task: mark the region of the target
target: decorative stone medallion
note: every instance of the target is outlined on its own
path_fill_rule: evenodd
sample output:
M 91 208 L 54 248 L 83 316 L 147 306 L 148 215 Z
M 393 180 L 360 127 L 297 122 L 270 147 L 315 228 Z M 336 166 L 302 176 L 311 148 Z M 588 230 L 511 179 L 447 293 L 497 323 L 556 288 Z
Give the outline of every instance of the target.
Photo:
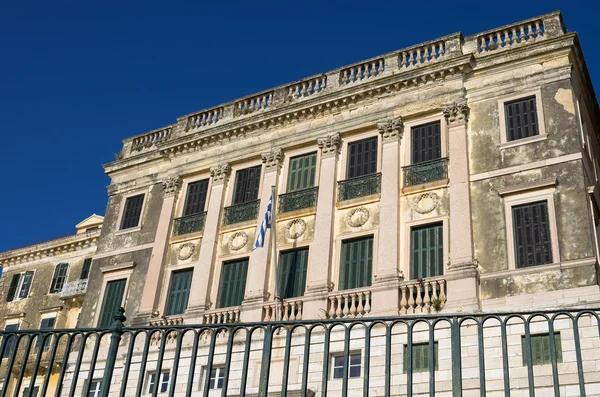
M 346 214 L 345 220 L 348 225 L 352 227 L 358 227 L 362 226 L 369 220 L 370 216 L 370 212 L 367 208 L 363 207 L 359 207 L 353 209 Z
M 189 241 L 178 246 L 176 250 L 176 255 L 179 260 L 186 260 L 190 258 L 193 254 L 195 250 L 195 245 Z
M 300 237 L 305 233 L 306 229 L 306 222 L 302 219 L 294 219 L 286 224 L 285 232 L 285 236 L 289 239 L 296 239 Z
M 426 214 L 431 212 L 435 210 L 438 206 L 440 201 L 440 197 L 434 192 L 429 192 L 416 196 L 412 201 L 412 207 L 415 212 L 422 214 Z
M 247 233 L 242 231 L 239 231 L 234 233 L 230 236 L 227 244 L 230 250 L 233 251 L 237 251 L 242 249 L 246 245 L 248 241 L 248 237 Z

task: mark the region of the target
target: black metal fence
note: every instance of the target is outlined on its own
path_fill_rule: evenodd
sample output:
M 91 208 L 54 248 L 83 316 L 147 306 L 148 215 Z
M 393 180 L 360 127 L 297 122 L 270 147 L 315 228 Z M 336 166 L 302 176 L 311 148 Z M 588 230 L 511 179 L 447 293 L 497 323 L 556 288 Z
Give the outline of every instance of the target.
M 520 313 L 433 315 L 410 315 L 393 317 L 287 322 L 180 325 L 160 327 L 124 327 L 122 313 L 118 314 L 113 329 L 30 330 L 1 333 L 1 368 L 3 380 L 1 396 L 119 396 L 266 395 L 335 396 L 362 395 L 407 396 L 444 394 L 453 396 L 472 395 L 571 395 L 584 396 L 600 394 L 600 331 L 598 309 L 584 309 Z

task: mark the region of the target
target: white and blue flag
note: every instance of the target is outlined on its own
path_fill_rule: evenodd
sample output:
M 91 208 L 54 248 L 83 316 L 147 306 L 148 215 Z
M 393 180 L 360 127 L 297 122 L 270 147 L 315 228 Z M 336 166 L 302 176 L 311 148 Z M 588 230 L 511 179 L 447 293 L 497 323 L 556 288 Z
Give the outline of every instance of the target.
M 264 244 L 266 229 L 271 228 L 272 218 L 272 207 L 273 193 L 271 196 L 267 205 L 263 220 L 261 224 L 260 229 L 257 235 L 255 243 L 253 249 L 262 248 Z

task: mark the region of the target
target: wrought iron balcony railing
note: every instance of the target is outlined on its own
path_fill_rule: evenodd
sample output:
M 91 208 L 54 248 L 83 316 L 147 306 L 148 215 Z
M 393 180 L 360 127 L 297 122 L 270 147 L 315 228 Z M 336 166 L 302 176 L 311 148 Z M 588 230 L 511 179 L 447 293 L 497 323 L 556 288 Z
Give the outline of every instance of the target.
M 278 202 L 278 212 L 282 213 L 294 211 L 302 209 L 311 208 L 316 206 L 318 197 L 318 186 L 279 195 Z
M 337 182 L 338 183 L 338 201 L 343 201 L 375 194 L 381 192 L 381 173 L 376 173 Z
M 67 299 L 82 295 L 83 295 L 87 292 L 88 279 L 79 279 L 81 280 L 72 281 L 65 283 L 62 290 L 60 294 L 60 299 Z
M 260 200 L 256 200 L 234 205 L 224 208 L 223 219 L 223 225 L 230 225 L 243 222 L 252 220 L 257 219 L 260 204 Z
M 183 235 L 198 232 L 203 230 L 206 216 L 206 212 L 190 215 L 174 219 L 173 236 Z
M 434 160 L 403 167 L 404 187 L 419 185 L 448 178 L 448 157 Z

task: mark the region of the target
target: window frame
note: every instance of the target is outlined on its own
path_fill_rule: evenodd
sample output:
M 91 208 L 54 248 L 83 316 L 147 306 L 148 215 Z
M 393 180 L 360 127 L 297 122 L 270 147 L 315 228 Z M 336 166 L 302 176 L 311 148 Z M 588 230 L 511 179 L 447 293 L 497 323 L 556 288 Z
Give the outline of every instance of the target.
M 403 142 L 407 142 L 407 144 L 402 144 L 403 149 L 400 150 L 400 167 L 415 165 L 412 162 L 412 128 L 435 122 L 440 122 L 441 155 L 440 159 L 448 158 L 448 127 L 444 116 L 441 112 L 435 115 L 408 120 L 404 122 L 404 134 L 402 140 Z M 403 186 L 404 181 L 403 180 L 401 185 Z
M 67 262 L 60 262 L 55 266 L 51 282 L 50 288 L 48 294 L 54 294 L 62 292 L 63 289 L 69 278 L 71 267 L 71 265 Z M 65 264 L 66 266 L 66 274 L 65 274 L 63 282 L 60 288 L 61 289 L 56 288 L 55 282 L 58 281 L 58 277 L 55 279 L 56 272 L 58 271 L 58 266 Z
M 87 258 L 85 258 L 82 264 L 81 270 L 79 276 L 79 280 L 89 279 L 89 276 L 92 268 L 93 258 L 91 257 Z M 88 277 L 84 278 L 82 277 L 84 274 L 85 267 L 86 265 L 86 261 L 88 261 L 89 259 L 89 264 L 86 275 Z
M 183 179 L 182 186 L 180 192 L 181 198 L 178 202 L 177 207 L 177 217 L 184 217 L 187 201 L 187 197 L 189 185 L 203 180 L 208 180 L 207 190 L 205 203 L 203 211 L 199 213 L 207 212 L 210 199 L 211 191 L 213 184 L 213 179 L 209 173 L 202 173 L 191 177 Z
M 383 143 L 380 132 L 375 129 L 367 132 L 345 136 L 343 136 L 339 161 L 339 165 L 337 171 L 337 181 L 344 181 L 350 179 L 347 177 L 348 165 L 349 145 L 359 141 L 371 138 L 377 138 L 377 152 L 376 171 L 372 175 L 381 172 L 382 162 L 382 157 Z
M 556 363 L 563 363 L 562 340 L 560 331 L 555 331 L 554 334 L 556 353 Z M 521 352 L 523 361 L 522 363 L 523 367 L 527 367 L 527 355 L 526 335 L 521 335 Z M 534 362 L 535 358 L 534 350 L 531 351 L 532 357 L 532 366 L 547 365 L 553 364 L 551 358 L 547 362 L 542 359 L 542 362 Z M 542 333 L 530 334 L 530 340 L 537 337 L 548 337 L 548 340 L 550 340 L 550 332 L 544 332 Z
M 431 224 L 442 223 L 443 245 L 443 273 L 440 277 L 444 276 L 446 269 L 446 265 L 449 261 L 449 250 L 450 246 L 449 235 L 449 217 L 446 215 L 429 217 L 408 222 L 405 222 L 405 227 L 401 229 L 401 237 L 402 245 L 400 249 L 401 254 L 404 260 L 400 262 L 402 267 L 401 270 L 407 280 L 411 278 L 411 259 L 412 255 L 411 248 L 411 241 L 412 229 L 424 226 Z M 435 279 L 438 277 L 433 277 L 429 279 Z
M 229 206 L 240 205 L 245 204 L 252 201 L 260 200 L 263 187 L 264 176 L 265 172 L 265 168 L 259 160 L 254 162 L 250 162 L 238 165 L 239 166 L 232 166 L 230 177 L 228 181 L 229 185 L 227 192 L 228 197 L 226 202 L 229 203 Z M 257 195 L 256 199 L 254 200 L 247 201 L 243 203 L 234 203 L 236 190 L 235 187 L 238 173 L 244 170 L 256 167 L 260 167 L 261 172 Z
M 212 378 L 212 373 L 208 373 L 208 368 L 204 366 L 204 371 L 206 374 L 206 382 L 208 382 L 208 390 L 222 390 L 223 388 L 223 383 L 220 388 L 219 386 L 218 388 L 218 380 L 221 379 L 224 384 L 225 367 L 221 365 L 213 365 L 212 367 L 212 371 L 216 371 L 215 384 L 216 387 L 211 388 L 210 385 Z
M 302 295 L 297 296 L 288 298 L 283 298 L 282 293 L 280 289 L 281 285 L 278 285 L 278 291 L 280 296 L 282 296 L 282 299 L 295 299 L 302 298 L 306 292 L 306 287 L 308 283 L 309 266 L 310 252 L 310 245 L 306 244 L 308 245 L 303 245 L 295 247 L 288 247 L 281 249 L 277 250 L 278 259 L 278 263 L 281 264 L 281 259 L 282 255 L 303 250 L 307 251 L 306 258 L 306 270 L 304 278 L 305 278 L 305 284 L 303 292 L 302 290 Z M 280 268 L 280 278 L 282 273 Z M 277 284 L 281 280 L 276 280 Z
M 102 385 L 102 379 L 92 379 L 90 382 L 90 388 L 87 397 L 99 397 Z M 97 384 L 97 388 L 96 389 L 92 389 L 92 387 L 95 382 Z
M 416 280 L 420 278 L 427 279 L 435 278 L 436 277 L 440 277 L 444 275 L 444 264 L 448 262 L 446 262 L 446 257 L 445 253 L 447 249 L 446 244 L 446 233 L 443 220 L 439 221 L 429 221 L 422 223 L 416 225 L 414 224 L 410 225 L 409 232 L 409 244 L 408 248 L 409 252 L 409 270 L 407 274 L 409 280 Z M 441 274 L 435 276 L 425 277 L 416 277 L 413 273 L 413 231 L 416 229 L 423 229 L 428 228 L 435 227 L 440 225 L 442 234 L 442 243 Z
M 222 282 L 224 270 L 224 265 L 229 263 L 236 262 L 240 262 L 246 260 L 247 263 L 246 268 L 246 277 L 245 284 L 242 297 L 242 303 L 245 296 L 246 290 L 248 286 L 248 273 L 250 266 L 250 257 L 248 253 L 246 253 L 234 257 L 230 257 L 224 258 L 219 261 L 219 266 L 216 270 L 219 277 L 215 277 L 214 283 L 215 296 L 213 296 L 215 304 L 215 309 L 224 309 L 230 307 L 238 307 L 236 306 L 221 306 L 222 292 Z
M 511 192 L 504 195 L 504 205 L 507 248 L 507 261 L 509 270 L 521 270 L 525 271 L 538 268 L 541 266 L 547 266 L 559 263 L 561 262 L 558 240 L 556 213 L 554 198 L 555 186 L 538 190 L 522 192 L 524 191 Z M 552 263 L 525 267 L 521 268 L 517 267 L 516 260 L 513 212 L 511 207 L 526 204 L 527 204 L 547 200 L 549 229 L 550 233 L 550 243 L 553 259 Z
M 539 87 L 534 90 L 530 90 L 512 94 L 501 98 L 497 100 L 499 117 L 500 133 L 500 149 L 504 149 L 540 141 L 547 139 L 547 135 L 545 127 L 545 121 L 543 109 L 543 105 L 541 92 L 541 88 Z M 505 103 L 533 96 L 535 97 L 536 107 L 536 111 L 538 119 L 538 135 L 528 137 L 511 141 L 508 140 L 508 132 L 506 122 L 506 118 Z
M 52 330 L 56 329 L 58 317 L 58 313 L 55 312 L 48 313 L 42 314 L 39 324 L 38 328 L 41 332 L 41 330 Z M 40 347 L 42 347 L 43 354 L 44 353 L 48 352 L 52 344 L 53 336 L 46 338 L 45 344 L 43 340 L 43 335 L 39 335 L 39 339 L 36 340 L 34 348 L 36 353 L 40 352 Z M 42 328 L 42 323 L 46 320 L 48 320 L 53 318 L 54 322 L 52 325 L 52 328 Z
M 169 280 L 166 291 L 165 301 L 163 306 L 164 308 L 164 312 L 166 316 L 178 316 L 184 313 L 176 314 L 167 314 L 170 305 L 172 288 L 173 279 L 177 273 L 187 272 L 191 272 L 191 280 L 190 282 L 193 286 L 194 272 L 194 267 L 190 267 L 188 264 L 183 266 L 174 268 L 168 270 L 167 279 Z M 186 311 L 189 304 L 189 300 L 191 293 L 191 285 L 188 294 L 188 302 L 186 305 Z
M 142 226 L 143 226 L 149 193 L 151 192 L 152 186 L 147 187 L 149 188 L 135 190 L 123 195 L 119 207 L 119 213 L 114 233 L 112 234 L 117 235 L 129 233 L 141 230 Z M 140 195 L 144 195 L 142 206 L 140 212 L 140 218 L 137 226 L 125 229 L 121 229 L 122 225 L 125 208 L 126 203 L 128 198 L 133 197 Z
M 315 181 L 314 188 L 319 186 L 320 169 L 321 161 L 321 152 L 317 147 L 311 146 L 300 149 L 287 151 L 284 153 L 283 166 L 280 178 L 281 183 L 280 188 L 278 193 L 279 195 L 287 193 L 291 193 L 288 190 L 288 184 L 290 168 L 291 159 L 311 154 L 316 153 Z
M 10 348 L 5 348 L 4 352 L 0 358 L 3 359 L 10 357 L 11 354 L 10 349 L 14 350 L 17 346 L 16 344 L 18 340 L 18 337 L 12 336 L 10 338 L 8 343 L 12 343 L 11 344 Z M 21 320 L 19 319 L 9 319 L 5 321 L 4 328 L 5 332 L 7 327 L 16 325 L 16 329 L 14 330 L 9 330 L 9 332 L 15 332 L 19 330 L 21 325 Z
M 108 282 L 122 279 L 126 279 L 125 287 L 121 304 L 122 307 L 125 307 L 125 303 L 127 299 L 128 291 L 130 280 L 135 264 L 134 262 L 128 262 L 115 266 L 101 268 L 100 270 L 103 274 L 102 286 L 100 290 L 101 304 L 100 309 L 95 312 L 94 323 L 98 329 L 102 315 L 102 310 L 104 303 L 104 296 Z
M 338 291 L 347 291 L 367 289 L 372 287 L 377 273 L 377 251 L 378 247 L 377 234 L 374 230 L 356 235 L 345 235 L 340 238 L 338 247 L 337 264 L 337 268 L 338 270 L 336 275 L 334 275 L 336 282 L 335 284 Z M 371 260 L 371 277 L 370 284 L 368 285 L 353 288 L 341 289 L 342 262 L 344 257 L 343 252 L 344 242 L 347 242 L 372 238 L 373 243 L 372 250 L 373 252 Z
M 434 340 L 434 372 L 439 370 L 439 342 Z M 407 356 L 408 348 L 408 344 L 403 344 L 403 374 L 408 373 L 408 354 Z M 422 347 L 426 345 L 429 347 L 429 341 L 424 342 L 412 343 L 413 354 L 412 357 L 414 361 L 414 351 L 415 347 Z M 430 373 L 429 365 L 426 369 L 424 368 L 420 368 L 416 371 L 413 365 L 412 372 L 413 374 L 420 373 Z
M 154 391 L 150 388 L 153 386 L 155 387 L 159 386 L 159 390 L 155 393 L 160 394 L 169 393 L 169 387 L 171 383 L 171 369 L 161 369 L 160 376 L 159 374 L 158 379 L 155 378 L 153 383 L 152 376 L 156 375 L 157 371 L 155 370 L 148 371 L 146 377 L 146 383 L 145 394 L 152 395 Z M 164 379 L 165 375 L 169 375 L 166 384 L 166 391 L 160 391 L 160 386 L 165 382 Z
M 6 302 L 8 303 L 25 300 L 29 298 L 34 279 L 35 279 L 36 269 L 31 270 L 26 270 L 15 274 L 11 274 L 11 280 L 13 275 L 19 275 L 19 280 L 12 300 Z M 32 276 L 31 281 L 28 287 L 27 296 L 23 297 L 20 297 L 22 291 L 24 278 L 25 274 L 29 272 L 33 272 Z M 10 281 L 9 283 L 9 290 L 10 288 Z M 8 295 L 8 289 L 7 292 Z
M 343 380 L 343 370 L 346 365 L 348 366 L 348 379 L 360 379 L 363 375 L 363 359 L 361 350 L 355 350 L 353 351 L 349 351 L 348 358 L 348 362 L 344 363 L 341 367 L 336 365 L 336 359 L 344 359 L 344 352 L 337 352 L 331 353 L 330 358 L 331 373 L 330 374 L 330 380 Z M 358 356 L 360 358 L 359 371 L 359 376 L 351 376 L 351 368 L 358 366 L 355 364 L 351 364 L 353 355 L 354 357 Z M 336 374 L 336 368 L 342 368 L 342 376 L 337 378 Z

